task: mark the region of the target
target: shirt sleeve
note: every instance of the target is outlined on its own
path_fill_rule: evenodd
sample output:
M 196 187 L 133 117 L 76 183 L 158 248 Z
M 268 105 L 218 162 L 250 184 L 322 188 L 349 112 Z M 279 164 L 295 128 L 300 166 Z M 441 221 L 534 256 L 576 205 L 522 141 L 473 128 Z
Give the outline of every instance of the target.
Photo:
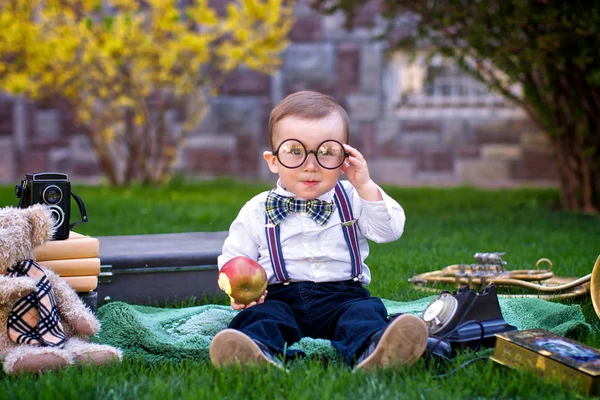
M 245 256 L 257 261 L 259 254 L 259 246 L 251 232 L 249 223 L 251 211 L 251 204 L 246 204 L 240 211 L 238 215 L 231 225 L 229 231 L 229 235 L 225 240 L 222 249 L 221 255 L 218 256 L 217 260 L 219 271 L 228 260 L 238 256 Z
M 406 217 L 403 209 L 397 201 L 392 198 L 378 186 L 378 188 L 383 198 L 381 201 L 367 201 L 360 198 L 357 191 L 353 189 L 353 203 L 357 203 L 358 207 L 360 211 L 357 223 L 362 234 L 368 239 L 378 243 L 392 242 L 400 238 L 403 233 Z

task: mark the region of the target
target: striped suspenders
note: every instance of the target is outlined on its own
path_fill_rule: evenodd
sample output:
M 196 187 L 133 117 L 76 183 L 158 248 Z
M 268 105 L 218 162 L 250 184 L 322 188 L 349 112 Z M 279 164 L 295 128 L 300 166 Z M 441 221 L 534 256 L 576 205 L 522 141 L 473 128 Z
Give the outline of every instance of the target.
M 346 243 L 350 252 L 352 267 L 352 279 L 356 281 L 362 273 L 362 263 L 358 241 L 357 233 L 357 229 L 354 223 L 352 210 L 348 196 L 342 185 L 338 182 L 335 187 L 334 201 L 339 212 L 342 223 L 341 225 Z
M 349 199 L 345 190 L 339 181 L 335 187 L 334 201 L 340 217 L 342 230 L 350 253 L 352 268 L 352 279 L 357 281 L 362 273 L 362 263 L 358 241 L 357 232 L 354 222 L 352 210 Z M 280 223 L 274 226 L 270 225 L 267 217 L 265 216 L 266 225 L 265 229 L 271 262 L 275 277 L 278 282 L 289 283 L 289 276 L 286 270 L 284 258 L 281 251 L 280 234 Z

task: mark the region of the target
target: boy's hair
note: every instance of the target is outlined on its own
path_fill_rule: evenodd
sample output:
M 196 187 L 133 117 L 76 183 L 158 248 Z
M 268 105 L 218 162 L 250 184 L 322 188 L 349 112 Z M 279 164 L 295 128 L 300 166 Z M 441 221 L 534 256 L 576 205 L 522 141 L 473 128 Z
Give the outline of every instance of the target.
M 271 149 L 275 149 L 274 144 L 275 129 L 278 122 L 287 117 L 291 116 L 299 118 L 312 120 L 325 118 L 333 113 L 337 113 L 341 118 L 343 123 L 346 142 L 348 142 L 349 136 L 349 118 L 347 112 L 337 102 L 333 97 L 318 92 L 308 91 L 300 91 L 289 95 L 276 105 L 270 114 L 269 123 Z

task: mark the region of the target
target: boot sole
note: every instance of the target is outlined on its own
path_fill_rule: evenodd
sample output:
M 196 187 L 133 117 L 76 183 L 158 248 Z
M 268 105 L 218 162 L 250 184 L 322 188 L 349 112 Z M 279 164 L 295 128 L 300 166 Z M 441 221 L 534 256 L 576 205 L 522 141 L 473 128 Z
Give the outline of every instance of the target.
M 225 329 L 216 334 L 211 342 L 209 352 L 210 358 L 213 365 L 217 367 L 239 363 L 240 365 L 251 364 L 257 365 L 264 364 L 269 364 L 281 367 L 266 357 L 257 344 L 249 337 L 240 331 L 232 329 Z
M 407 366 L 412 364 L 421 357 L 426 348 L 428 335 L 428 331 L 425 322 L 420 318 L 411 314 L 404 314 L 393 320 L 383 334 L 376 348 L 370 356 L 357 365 L 356 369 L 367 369 L 387 367 L 387 366 L 398 367 Z

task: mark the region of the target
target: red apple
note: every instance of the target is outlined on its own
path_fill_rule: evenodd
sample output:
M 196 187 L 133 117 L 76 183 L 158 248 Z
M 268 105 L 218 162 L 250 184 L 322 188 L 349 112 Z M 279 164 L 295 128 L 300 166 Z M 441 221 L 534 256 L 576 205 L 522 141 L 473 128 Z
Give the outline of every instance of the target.
M 265 270 L 259 263 L 254 260 L 244 256 L 238 256 L 227 261 L 221 269 L 218 278 L 218 287 L 222 290 L 236 303 L 241 304 L 249 304 L 260 299 L 267 286 L 267 278 Z

